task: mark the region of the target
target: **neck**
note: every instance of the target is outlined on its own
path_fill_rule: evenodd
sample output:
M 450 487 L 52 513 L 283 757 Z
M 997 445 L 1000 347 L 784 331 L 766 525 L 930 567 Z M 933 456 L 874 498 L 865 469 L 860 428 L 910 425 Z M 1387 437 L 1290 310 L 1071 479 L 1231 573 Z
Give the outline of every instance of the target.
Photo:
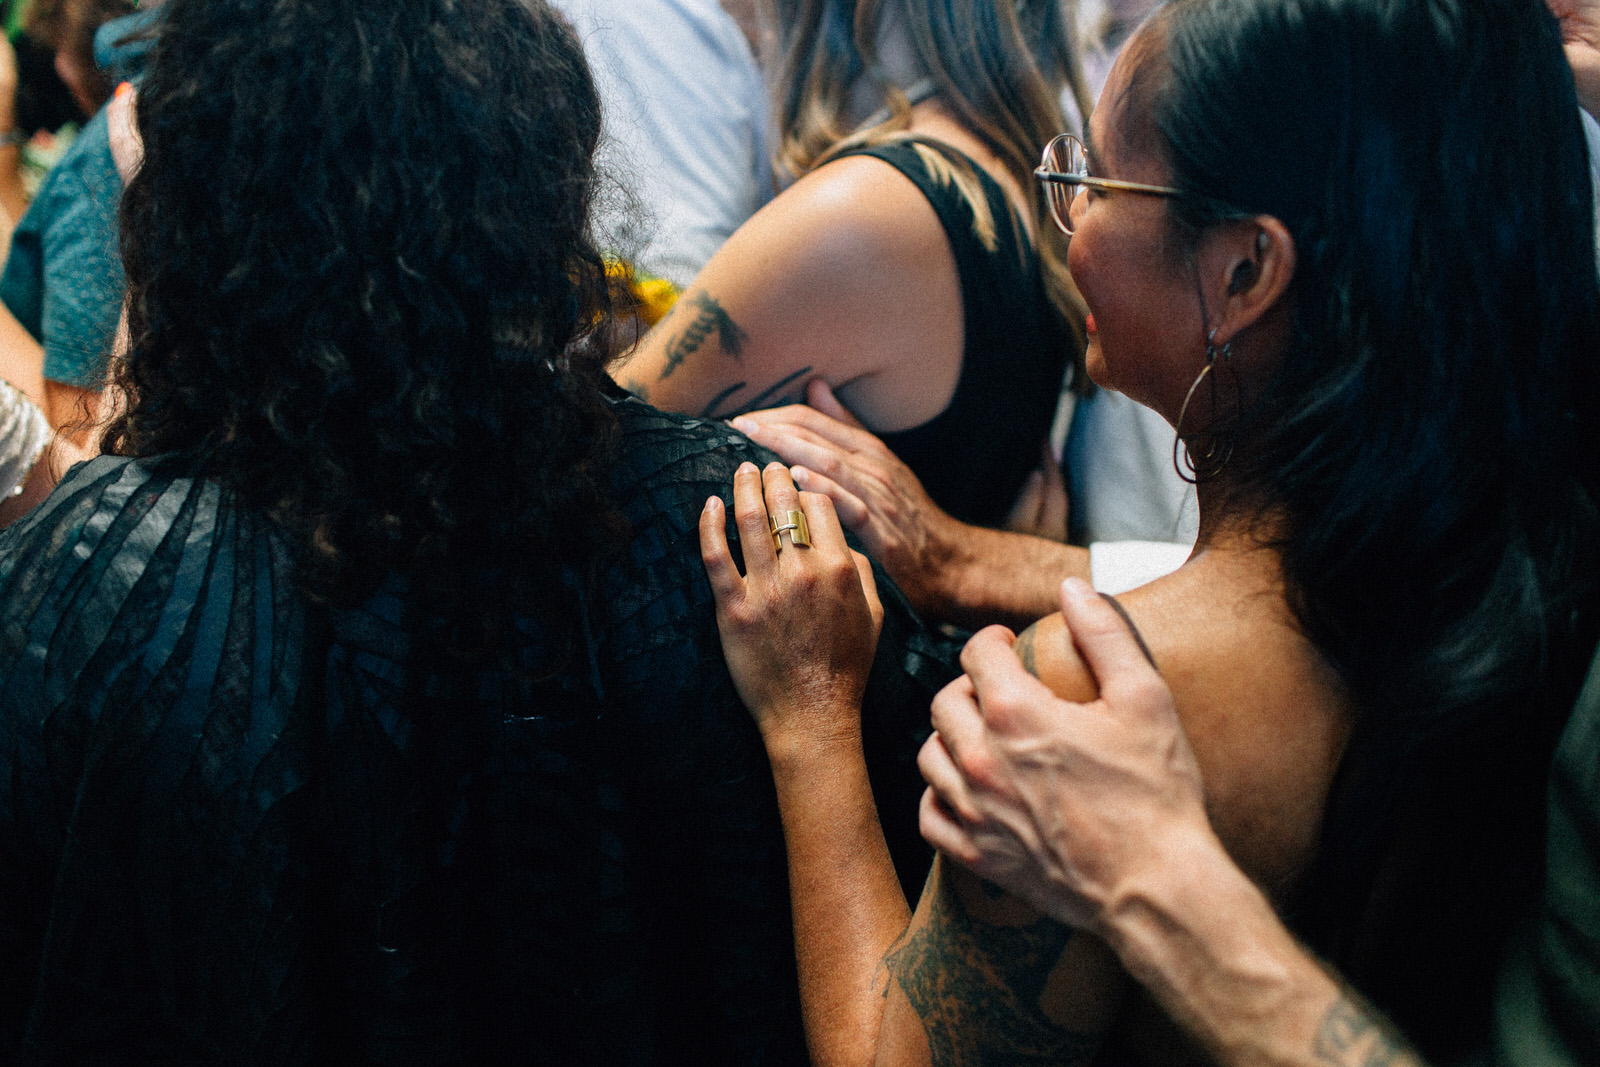
M 1227 466 L 1213 477 L 1202 479 L 1196 486 L 1199 519 L 1196 546 L 1197 550 L 1225 548 L 1247 539 L 1253 547 L 1263 539 L 1274 540 L 1283 530 L 1282 511 L 1273 507 L 1258 507 L 1240 490 Z

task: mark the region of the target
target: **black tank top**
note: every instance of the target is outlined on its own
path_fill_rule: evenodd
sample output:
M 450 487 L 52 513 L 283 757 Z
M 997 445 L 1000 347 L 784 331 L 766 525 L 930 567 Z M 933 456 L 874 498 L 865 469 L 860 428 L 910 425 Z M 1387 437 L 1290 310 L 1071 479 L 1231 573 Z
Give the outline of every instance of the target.
M 917 475 L 936 504 L 961 521 L 992 527 L 1003 523 L 1030 472 L 1037 467 L 1055 413 L 1069 355 L 1069 334 L 1047 295 L 1037 255 L 1001 187 L 971 160 L 948 146 L 905 140 L 843 153 L 875 157 L 895 167 L 918 187 L 938 215 L 958 268 L 964 315 L 964 352 L 957 387 L 948 406 L 930 421 L 906 431 L 881 435 L 883 440 Z M 945 179 L 923 154 L 966 160 L 978 178 L 994 222 L 993 250 L 975 232 L 973 208 L 954 182 Z

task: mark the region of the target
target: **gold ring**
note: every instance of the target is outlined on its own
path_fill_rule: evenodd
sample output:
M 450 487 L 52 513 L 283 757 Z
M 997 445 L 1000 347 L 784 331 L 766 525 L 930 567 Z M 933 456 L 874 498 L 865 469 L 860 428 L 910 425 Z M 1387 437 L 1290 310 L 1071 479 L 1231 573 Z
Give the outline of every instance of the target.
M 804 512 L 797 510 L 788 510 L 785 514 L 786 522 L 782 525 L 774 525 L 774 538 L 785 531 L 789 532 L 792 544 L 798 547 L 811 547 L 808 525 Z

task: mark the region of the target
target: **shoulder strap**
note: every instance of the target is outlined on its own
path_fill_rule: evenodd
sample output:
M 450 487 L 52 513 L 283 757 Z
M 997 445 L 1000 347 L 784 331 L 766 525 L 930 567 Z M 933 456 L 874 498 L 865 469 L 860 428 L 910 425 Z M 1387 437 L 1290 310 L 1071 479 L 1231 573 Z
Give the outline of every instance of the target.
M 1153 668 L 1159 669 L 1150 650 L 1138 629 L 1124 608 L 1114 597 L 1109 594 L 1101 593 L 1102 597 L 1117 613 L 1123 620 L 1144 656 Z
M 1020 269 L 1027 261 L 1029 249 L 1024 230 L 1002 188 L 981 166 L 960 150 L 933 140 L 904 136 L 876 144 L 846 149 L 836 159 L 868 155 L 892 165 L 914 184 L 934 208 L 946 230 L 958 260 L 1002 254 Z

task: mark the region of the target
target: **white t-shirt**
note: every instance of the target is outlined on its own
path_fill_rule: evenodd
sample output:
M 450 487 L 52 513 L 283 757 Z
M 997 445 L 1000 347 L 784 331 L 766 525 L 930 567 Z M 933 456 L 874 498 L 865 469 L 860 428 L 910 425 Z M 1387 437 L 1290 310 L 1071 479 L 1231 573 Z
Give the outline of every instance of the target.
M 773 196 L 767 100 L 762 76 L 743 32 L 716 0 L 553 0 L 576 28 L 594 73 L 604 110 L 604 137 L 597 156 L 606 184 L 595 210 L 599 243 L 650 273 L 685 287 L 733 231 Z

